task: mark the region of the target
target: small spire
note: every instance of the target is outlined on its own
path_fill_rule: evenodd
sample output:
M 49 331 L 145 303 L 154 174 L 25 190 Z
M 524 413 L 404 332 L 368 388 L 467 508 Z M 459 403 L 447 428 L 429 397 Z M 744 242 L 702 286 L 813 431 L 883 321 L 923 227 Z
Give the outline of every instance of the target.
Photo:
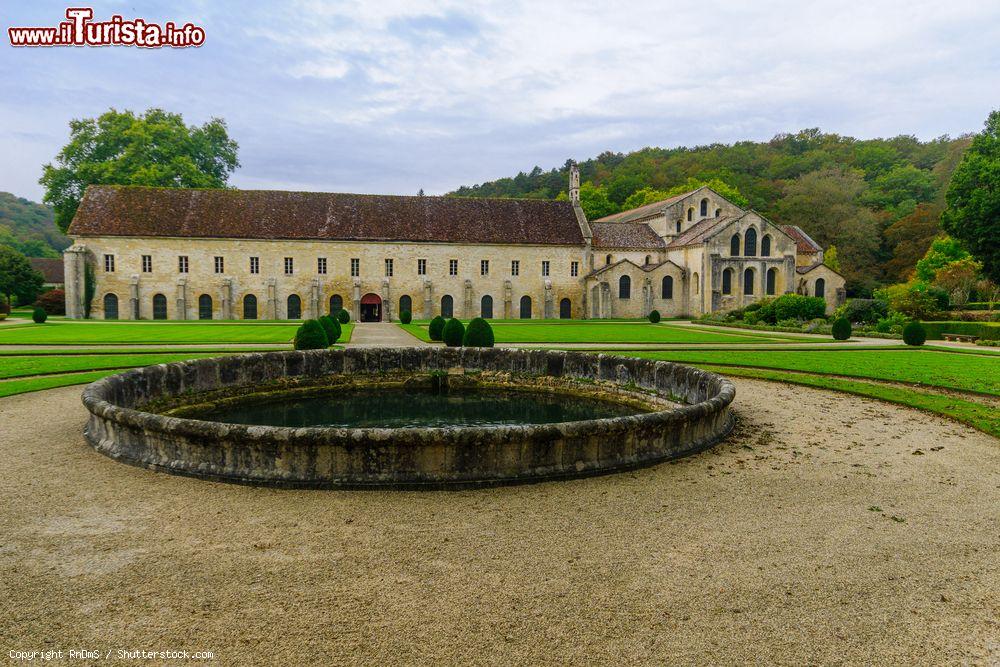
M 574 204 L 579 204 L 580 198 L 579 194 L 580 182 L 579 168 L 575 162 L 571 162 L 569 173 L 569 199 Z

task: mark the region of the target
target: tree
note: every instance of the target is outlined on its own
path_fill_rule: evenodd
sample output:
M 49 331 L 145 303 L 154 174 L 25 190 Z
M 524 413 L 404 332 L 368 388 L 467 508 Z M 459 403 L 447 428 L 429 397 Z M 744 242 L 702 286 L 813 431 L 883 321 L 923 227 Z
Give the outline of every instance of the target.
M 935 274 L 934 284 L 948 293 L 952 305 L 960 308 L 967 303 L 969 296 L 977 281 L 982 265 L 970 257 L 966 257 L 948 264 L 938 269 Z
M 895 221 L 884 232 L 887 245 L 891 249 L 892 257 L 885 265 L 887 279 L 903 282 L 909 279 L 917 262 L 924 256 L 934 239 L 941 235 L 940 221 L 941 207 L 935 203 L 924 203 L 918 205 L 913 212 Z
M 728 200 L 740 207 L 748 207 L 750 202 L 734 187 L 718 178 L 713 178 L 707 181 L 694 178 L 688 178 L 685 182 L 667 190 L 667 196 L 670 197 L 692 191 L 704 186 L 708 186 Z
M 7 303 L 13 304 L 12 297 L 16 297 L 19 305 L 33 304 L 41 291 L 44 281 L 43 276 L 32 268 L 25 256 L 6 246 L 0 246 L 0 293 L 6 296 Z
M 625 201 L 623 205 L 623 210 L 629 210 L 667 199 L 669 196 L 666 191 L 646 187 L 636 191 L 629 196 Z
M 229 175 L 239 166 L 237 155 L 238 145 L 228 137 L 226 124 L 222 119 L 214 118 L 200 127 L 184 125 L 182 116 L 153 108 L 140 115 L 127 111 L 109 110 L 97 118 L 70 121 L 70 142 L 56 155 L 55 164 L 45 164 L 40 182 L 45 188 L 44 201 L 54 207 L 56 224 L 64 231 L 68 228 L 87 186 L 93 184 L 137 185 L 173 187 L 226 188 Z
M 840 263 L 836 245 L 830 245 L 824 253 L 824 265 L 838 272 L 840 271 Z
M 990 113 L 983 131 L 975 137 L 952 176 L 946 195 L 946 208 L 942 216 L 942 225 L 949 234 L 960 240 L 975 257 L 982 261 L 984 274 L 995 281 L 1000 281 L 1000 109 Z
M 593 220 L 613 214 L 619 211 L 617 206 L 610 200 L 606 191 L 603 187 L 596 186 L 589 181 L 582 184 L 580 188 L 580 204 L 588 220 Z
M 918 280 L 928 283 L 934 281 L 936 273 L 939 269 L 950 263 L 969 257 L 969 253 L 963 248 L 961 243 L 951 237 L 941 236 L 933 241 L 922 259 L 916 263 L 916 276 Z

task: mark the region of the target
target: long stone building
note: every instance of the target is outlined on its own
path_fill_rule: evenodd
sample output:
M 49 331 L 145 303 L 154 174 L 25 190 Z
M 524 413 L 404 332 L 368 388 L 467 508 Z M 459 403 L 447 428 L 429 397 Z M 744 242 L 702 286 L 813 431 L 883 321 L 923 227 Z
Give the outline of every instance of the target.
M 830 311 L 844 299 L 844 277 L 822 264 L 822 249 L 798 227 L 779 227 L 753 211 L 741 209 L 707 187 L 591 222 L 579 206 L 579 174 L 575 167 L 570 172 L 569 201 L 557 201 L 105 186 L 89 186 L 68 232 L 74 244 L 63 253 L 68 316 L 107 319 L 298 319 L 346 309 L 361 321 L 395 320 L 404 309 L 425 320 L 438 314 L 466 318 L 638 318 L 656 309 L 664 316 L 692 316 L 739 307 L 757 299 L 792 292 L 824 297 Z M 87 308 L 88 274 L 92 277 L 92 297 Z

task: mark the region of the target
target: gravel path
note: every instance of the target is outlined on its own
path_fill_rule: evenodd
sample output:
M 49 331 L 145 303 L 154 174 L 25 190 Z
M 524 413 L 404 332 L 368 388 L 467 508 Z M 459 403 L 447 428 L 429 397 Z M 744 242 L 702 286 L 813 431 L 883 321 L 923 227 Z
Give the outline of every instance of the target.
M 5 463 L 0 516 L 0 646 L 4 651 L 56 648 L 212 650 L 221 664 L 354 664 L 779 663 L 988 663 L 1000 658 L 1000 442 L 954 423 L 904 408 L 803 388 L 737 379 L 741 425 L 732 440 L 702 455 L 631 473 L 559 483 L 462 492 L 310 492 L 239 487 L 159 474 L 112 462 L 87 447 L 80 434 L 84 419 L 79 386 L 0 400 L 0 459 Z

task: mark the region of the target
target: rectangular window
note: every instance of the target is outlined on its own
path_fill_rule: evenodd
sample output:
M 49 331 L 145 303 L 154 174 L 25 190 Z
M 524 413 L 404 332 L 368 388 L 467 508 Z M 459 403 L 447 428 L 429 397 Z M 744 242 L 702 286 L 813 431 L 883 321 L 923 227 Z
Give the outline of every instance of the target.
M 481 260 L 481 276 L 485 276 L 489 275 L 489 260 Z
M 215 273 L 219 274 L 224 273 L 224 258 L 220 256 L 216 256 L 214 259 L 214 269 Z
M 115 271 L 115 260 L 114 255 L 108 254 L 104 254 L 104 270 L 109 273 Z
M 542 276 L 547 278 L 550 274 L 550 261 L 542 261 Z
M 294 267 L 293 258 L 289 257 L 284 257 L 284 271 L 285 275 L 292 275 L 294 272 Z
M 187 256 L 178 256 L 178 273 L 188 273 L 189 269 L 189 262 Z
M 519 260 L 512 260 L 511 265 L 511 276 L 519 276 Z
M 450 259 L 449 262 L 449 276 L 458 276 L 458 259 Z
M 393 277 L 393 259 L 387 258 L 385 261 L 385 277 Z
M 575 261 L 571 262 L 571 277 L 576 277 L 578 276 L 579 266 L 579 262 Z
M 426 259 L 417 259 L 417 271 L 418 275 L 426 275 L 427 269 L 427 263 Z
M 317 259 L 317 273 L 322 275 L 327 273 L 327 260 L 324 256 Z
M 259 257 L 250 257 L 250 274 L 259 274 L 260 268 Z
M 351 272 L 351 277 L 360 277 L 360 258 L 353 258 L 350 260 Z
M 152 260 L 150 255 L 141 255 L 141 267 L 143 273 L 152 273 Z

